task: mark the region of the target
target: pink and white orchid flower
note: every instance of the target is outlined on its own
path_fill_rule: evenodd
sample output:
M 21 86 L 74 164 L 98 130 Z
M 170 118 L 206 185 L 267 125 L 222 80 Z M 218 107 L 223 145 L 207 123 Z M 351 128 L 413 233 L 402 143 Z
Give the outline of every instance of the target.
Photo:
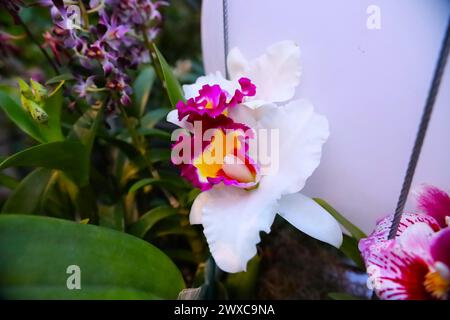
M 299 229 L 313 237 L 337 247 L 342 243 L 342 232 L 336 220 L 313 200 L 299 193 L 304 186 L 307 179 L 319 165 L 323 146 L 329 135 L 328 120 L 315 112 L 312 104 L 305 100 L 292 100 L 300 78 L 300 48 L 291 41 L 284 41 L 269 47 L 265 54 L 254 60 L 247 61 L 238 49 L 231 50 L 227 60 L 231 80 L 226 80 L 219 72 L 198 78 L 195 84 L 183 86 L 187 102 L 179 102 L 176 109 L 169 113 L 167 120 L 185 129 L 189 133 L 176 139 L 174 150 L 195 139 L 209 129 L 213 129 L 212 140 L 202 141 L 197 151 L 189 149 L 191 162 L 179 164 L 182 175 L 203 191 L 194 201 L 190 215 L 190 224 L 202 224 L 212 254 L 218 266 L 226 272 L 237 272 L 245 270 L 247 263 L 256 253 L 256 244 L 260 242 L 260 231 L 270 232 L 270 228 L 277 213 Z M 277 131 L 278 142 L 275 147 L 279 161 L 277 170 L 264 170 L 265 165 L 249 146 L 256 140 L 264 140 L 257 132 L 262 129 Z M 223 162 L 210 164 L 207 160 L 218 154 Z M 196 132 L 195 122 L 201 122 L 202 128 Z M 225 144 L 219 142 L 228 137 Z
M 387 239 L 393 216 L 389 216 L 381 220 L 372 234 L 367 238 L 360 241 L 359 246 L 366 265 L 371 286 L 379 297 L 383 299 L 414 300 L 437 299 L 448 299 L 450 287 L 450 229 L 449 225 L 450 209 L 450 196 L 443 191 L 427 185 L 418 196 L 418 208 L 421 213 L 404 213 L 402 217 L 396 238 L 392 240 Z

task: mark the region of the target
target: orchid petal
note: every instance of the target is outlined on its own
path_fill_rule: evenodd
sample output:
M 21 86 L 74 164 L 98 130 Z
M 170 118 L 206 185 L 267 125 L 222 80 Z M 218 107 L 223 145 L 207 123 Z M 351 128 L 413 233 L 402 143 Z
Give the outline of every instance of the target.
M 431 254 L 434 260 L 443 263 L 450 269 L 450 228 L 445 228 L 437 233 L 432 242 L 431 247 Z
M 247 61 L 239 49 L 235 48 L 230 51 L 227 61 L 231 79 L 236 79 L 242 76 L 248 77 L 255 83 L 257 90 L 255 97 L 249 99 L 246 103 L 249 107 L 256 108 L 268 102 L 283 102 L 293 98 L 296 88 L 300 81 L 301 70 L 300 61 L 300 48 L 292 41 L 282 41 L 267 48 L 266 53 L 256 59 L 251 61 Z
M 206 192 L 201 192 L 195 199 L 193 203 L 191 208 L 189 217 L 191 225 L 202 224 L 202 212 L 203 208 L 208 200 L 208 193 Z
M 176 109 L 174 109 L 167 114 L 166 121 L 170 123 L 174 124 L 191 132 L 193 131 L 193 125 L 189 122 L 185 120 L 189 117 L 187 115 L 183 120 L 179 120 L 178 114 L 178 110 Z
M 432 240 L 432 237 L 435 232 L 429 224 L 422 222 L 418 222 L 405 229 L 403 233 L 399 236 L 397 238 L 398 245 L 405 251 L 413 252 L 414 254 L 419 256 L 431 265 L 433 260 L 430 253 L 430 249 Z
M 359 245 L 359 249 L 367 265 L 367 261 L 373 253 L 373 252 L 377 251 L 379 247 L 383 247 L 385 242 L 388 240 L 388 236 L 392 223 L 394 215 L 390 215 L 378 221 L 376 228 L 369 237 L 360 240 Z M 407 228 L 417 223 L 426 223 L 435 231 L 441 229 L 435 219 L 429 216 L 422 214 L 417 214 L 405 212 L 402 215 L 398 230 L 396 236 L 400 236 Z
M 215 186 L 214 188 L 201 194 L 201 198 L 195 201 L 193 216 L 190 218 L 196 222 L 200 221 L 199 216 L 204 227 L 204 233 L 208 242 L 210 250 L 219 268 L 227 272 L 238 272 L 246 270 L 247 263 L 256 253 L 256 244 L 260 242 L 259 231 L 270 232 L 270 228 L 275 216 L 276 200 L 271 194 L 271 190 L 259 188 L 251 191 L 223 186 Z M 201 207 L 201 214 L 198 213 Z
M 188 85 L 183 85 L 183 89 L 185 96 L 186 100 L 197 97 L 200 91 L 204 85 L 218 85 L 224 90 L 231 96 L 235 93 L 236 90 L 240 89 L 240 86 L 237 80 L 235 81 L 230 81 L 225 79 L 220 72 L 215 72 L 217 73 L 212 73 L 205 76 L 199 77 L 194 84 Z
M 419 211 L 420 210 L 424 213 L 434 218 L 443 228 L 447 226 L 446 221 L 446 217 L 450 217 L 450 196 L 444 191 L 432 186 L 423 186 L 422 190 L 418 192 L 417 201 Z
M 267 170 L 267 175 L 260 181 L 261 187 L 266 185 L 276 194 L 287 194 L 299 192 L 304 186 L 307 180 L 320 163 L 322 147 L 329 135 L 329 129 L 328 122 L 326 118 L 314 112 L 312 104 L 305 100 L 294 100 L 286 105 L 276 108 L 267 108 L 258 123 L 260 128 L 277 130 L 279 137 L 279 141 L 272 146 L 279 149 L 273 151 L 271 156 L 272 162 Z M 262 159 L 263 155 L 259 155 L 258 159 Z
M 410 226 L 395 240 L 387 240 L 382 243 L 382 246 L 377 247 L 366 261 L 366 265 L 370 280 L 378 296 L 383 299 L 394 300 L 421 300 L 433 298 L 424 286 L 425 278 L 433 262 L 430 253 L 430 247 L 433 230 L 428 223 L 419 222 Z
M 341 246 L 343 238 L 341 229 L 337 221 L 325 210 L 313 200 L 299 193 L 288 195 L 282 197 L 279 202 L 278 213 L 285 219 L 298 229 L 312 237 L 339 248 Z

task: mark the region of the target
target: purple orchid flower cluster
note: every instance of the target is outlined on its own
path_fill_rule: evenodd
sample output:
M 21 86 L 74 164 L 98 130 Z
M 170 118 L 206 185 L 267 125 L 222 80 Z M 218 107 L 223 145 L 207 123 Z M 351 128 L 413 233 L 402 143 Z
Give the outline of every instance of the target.
M 83 98 L 90 103 L 97 103 L 99 93 L 106 91 L 110 93 L 106 108 L 110 111 L 116 110 L 118 103 L 125 106 L 131 103 L 130 95 L 132 91 L 127 70 L 134 69 L 139 65 L 151 61 L 145 44 L 146 40 L 152 41 L 158 33 L 162 18 L 159 8 L 168 5 L 167 1 L 144 0 L 91 0 L 83 2 L 82 6 L 77 5 L 77 2 L 61 0 L 41 0 L 40 4 L 49 7 L 54 24 L 51 30 L 44 34 L 44 46 L 50 49 L 59 64 L 64 55 L 69 58 L 74 58 L 84 69 L 89 71 L 89 76 L 76 74 L 77 82 L 73 87 L 74 94 L 79 98 Z M 96 85 L 103 84 L 100 88 Z M 93 72 L 97 68 L 98 72 Z

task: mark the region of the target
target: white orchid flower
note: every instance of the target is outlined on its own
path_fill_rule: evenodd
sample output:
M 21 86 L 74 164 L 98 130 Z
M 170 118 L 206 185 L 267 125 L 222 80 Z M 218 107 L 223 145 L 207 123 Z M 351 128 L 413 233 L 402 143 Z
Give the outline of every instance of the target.
M 199 152 L 194 151 L 189 164 L 181 164 L 181 174 L 203 191 L 194 201 L 190 215 L 190 224 L 202 224 L 212 254 L 218 266 L 226 272 L 237 272 L 245 270 L 247 263 L 256 253 L 256 244 L 260 242 L 260 230 L 268 233 L 277 213 L 304 233 L 336 247 L 342 244 L 342 232 L 336 220 L 313 200 L 299 193 L 303 188 L 307 180 L 320 163 L 322 148 L 329 135 L 328 120 L 315 112 L 312 104 L 305 100 L 292 100 L 300 79 L 300 48 L 292 41 L 283 41 L 268 48 L 265 54 L 254 60 L 247 60 L 237 48 L 230 51 L 227 61 L 231 80 L 227 80 L 218 72 L 197 79 L 196 84 L 183 86 L 187 102 L 180 102 L 166 119 L 194 133 L 194 121 L 201 121 L 204 127 L 215 130 L 212 141 L 203 144 Z M 275 149 L 278 153 L 278 170 L 266 172 L 258 156 L 260 151 L 252 154 L 246 142 L 255 138 L 262 139 L 257 135 L 241 135 L 247 129 L 257 133 L 262 129 L 278 131 L 278 144 Z M 207 165 L 202 161 L 225 149 L 219 164 Z M 236 143 L 230 152 L 217 143 L 223 138 L 232 137 Z M 192 138 L 192 134 L 186 139 L 179 139 L 173 150 Z M 236 163 L 236 159 L 245 161 Z

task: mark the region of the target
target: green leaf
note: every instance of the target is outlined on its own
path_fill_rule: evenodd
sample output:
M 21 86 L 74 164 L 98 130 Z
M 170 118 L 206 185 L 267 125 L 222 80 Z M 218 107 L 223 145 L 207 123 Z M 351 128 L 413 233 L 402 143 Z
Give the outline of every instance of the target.
M 61 111 L 63 99 L 62 92 L 58 92 L 50 98 L 46 100 L 43 106 L 43 109 L 48 116 L 48 122 L 40 124 L 40 123 L 34 121 L 31 115 L 19 104 L 10 97 L 4 92 L 0 90 L 0 105 L 7 115 L 19 128 L 38 142 L 46 142 L 61 141 L 63 140 L 63 136 L 61 132 Z
M 229 294 L 231 299 L 248 299 L 254 297 L 259 274 L 261 258 L 257 255 L 249 261 L 246 272 L 241 272 L 233 274 L 228 275 L 225 285 Z
M 42 142 L 46 141 L 42 135 L 37 123 L 35 123 L 31 117 L 25 109 L 8 95 L 7 93 L 0 89 L 0 106 L 6 114 L 10 120 L 14 122 L 21 130 L 37 141 Z
M 147 232 L 158 222 L 165 218 L 173 215 L 178 212 L 173 208 L 168 206 L 162 206 L 153 209 L 148 212 L 139 218 L 140 219 L 129 227 L 129 233 L 141 238 L 144 237 Z
M 358 242 L 355 238 L 348 236 L 344 234 L 343 238 L 343 242 L 340 248 L 338 249 L 341 251 L 350 259 L 356 264 L 356 266 L 362 270 L 365 270 L 364 263 L 361 256 L 358 246 Z
M 148 185 L 155 183 L 159 179 L 150 178 L 147 178 L 140 180 L 133 184 L 130 188 L 128 192 L 130 193 L 134 193 L 140 189 Z
M 2 212 L 14 212 L 26 214 L 39 214 L 39 209 L 43 199 L 42 199 L 45 192 L 49 185 L 54 172 L 48 169 L 40 168 L 30 173 L 27 177 L 20 182 L 20 183 L 7 199 L 2 209 Z
M 72 140 L 79 141 L 86 146 L 88 158 L 89 157 L 92 149 L 93 144 L 95 140 L 96 134 L 102 119 L 103 112 L 103 108 L 90 108 L 81 116 L 73 126 L 73 130 L 69 133 L 68 140 Z
M 11 190 L 15 189 L 19 184 L 19 181 L 5 174 L 1 173 L 0 174 L 0 186 L 6 187 L 7 188 Z M 2 161 L 1 159 L 0 161 Z
M 142 117 L 141 122 L 141 129 L 150 129 L 154 127 L 158 122 L 165 118 L 170 110 L 165 108 L 159 108 L 150 111 Z
M 61 113 L 63 102 L 63 94 L 61 90 L 46 100 L 43 107 L 45 111 L 48 115 L 48 123 L 44 125 L 40 125 L 41 134 L 45 140 L 49 142 L 60 141 L 64 140 L 61 127 Z
M 164 80 L 163 86 L 164 86 L 167 92 L 172 108 L 174 108 L 179 101 L 185 101 L 184 95 L 180 85 L 171 68 L 168 64 L 164 57 L 153 42 L 151 45 L 156 55 L 156 62 L 161 68 L 163 74 Z
M 145 178 L 138 181 L 133 184 L 130 188 L 128 192 L 131 193 L 135 193 L 140 189 L 148 185 L 152 185 L 165 188 L 172 191 L 176 191 L 183 192 L 183 189 L 191 189 L 188 183 L 182 179 L 173 179 L 169 177 L 161 177 L 160 179 L 150 178 Z
M 363 231 L 362 231 L 348 220 L 329 204 L 325 201 L 325 200 L 317 198 L 312 199 L 315 201 L 334 217 L 355 239 L 359 241 L 361 239 L 367 237 Z
M 94 108 L 92 107 L 85 112 L 76 122 L 73 126 L 71 131 L 68 136 L 67 141 L 74 141 L 74 143 L 81 143 L 84 147 L 84 153 L 80 155 L 79 162 L 79 166 L 83 168 L 83 173 L 87 175 L 83 177 L 82 183 L 77 183 L 83 186 L 89 181 L 90 170 L 91 164 L 91 154 L 93 145 L 101 122 L 103 118 L 103 108 Z M 69 177 L 74 178 L 70 176 L 70 174 Z
M 51 169 L 63 170 L 73 181 L 80 185 L 86 185 L 89 180 L 89 168 L 86 163 L 86 150 L 85 146 L 78 142 L 66 141 L 60 142 L 52 142 L 38 145 L 24 150 L 9 157 L 0 164 L 0 170 L 10 167 L 19 166 L 41 167 Z
M 140 128 L 137 130 L 138 134 L 145 136 L 156 137 L 158 138 L 170 140 L 171 138 L 171 134 L 163 130 L 152 128 Z
M 137 114 L 140 118 L 144 114 L 150 94 L 152 88 L 156 77 L 153 67 L 149 66 L 145 66 L 141 71 L 135 81 L 133 85 L 134 99 L 134 106 L 137 110 Z
M 166 148 L 152 148 L 149 152 L 148 159 L 153 163 L 155 162 L 166 161 L 170 160 L 171 156 L 171 150 Z
M 333 300 L 362 300 L 362 299 L 351 295 L 346 293 L 332 292 L 333 293 L 328 293 L 328 296 Z
M 105 228 L 53 218 L 7 214 L 0 217 L 0 288 L 0 297 L 7 299 L 174 299 L 184 287 L 184 282 L 180 272 L 171 260 L 157 248 L 142 240 L 126 234 Z M 67 270 L 72 264 L 80 268 L 80 290 L 68 290 L 67 283 L 72 273 Z
M 46 82 L 46 85 L 49 85 L 59 83 L 62 81 L 68 81 L 75 80 L 75 78 L 72 74 L 68 73 L 64 74 L 62 74 L 54 77 L 50 79 Z

